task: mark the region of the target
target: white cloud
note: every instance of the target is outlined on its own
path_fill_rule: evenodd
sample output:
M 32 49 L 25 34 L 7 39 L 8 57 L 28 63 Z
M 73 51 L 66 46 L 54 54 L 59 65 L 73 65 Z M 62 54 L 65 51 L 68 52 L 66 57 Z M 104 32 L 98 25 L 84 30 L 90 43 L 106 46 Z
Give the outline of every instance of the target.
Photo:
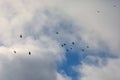
M 57 80 L 71 80 L 71 78 L 65 75 L 60 75 L 62 74 L 57 73 Z
M 1 54 L 0 61 L 0 79 L 5 80 L 10 80 L 8 79 L 17 80 L 25 80 L 31 78 L 31 80 L 35 79 L 36 80 L 41 78 L 43 80 L 50 80 L 57 79 L 57 78 L 61 80 L 68 80 L 70 79 L 66 76 L 56 73 L 56 61 L 61 61 L 64 57 L 62 49 L 57 45 L 59 44 L 57 40 L 58 39 L 52 38 L 55 36 L 51 36 L 51 35 L 52 31 L 59 30 L 66 30 L 62 27 L 59 27 L 64 29 L 55 28 L 61 20 L 62 21 L 61 18 L 72 21 L 73 21 L 74 25 L 73 28 L 69 27 L 66 28 L 70 30 L 68 31 L 72 30 L 75 32 L 72 34 L 64 34 L 64 31 L 61 36 L 67 37 L 64 39 L 70 40 L 72 39 L 77 41 L 79 40 L 75 40 L 79 37 L 82 37 L 83 42 L 88 43 L 92 49 L 97 50 L 105 50 L 107 45 L 109 52 L 119 56 L 120 49 L 119 51 L 120 43 L 119 33 L 120 29 L 119 27 L 120 15 L 119 17 L 120 12 L 119 7 L 120 9 L 119 1 L 115 2 L 111 0 L 107 0 L 103 1 L 95 0 L 91 1 L 85 0 L 35 0 L 1 0 L 0 3 L 0 56 Z M 51 12 L 52 16 L 58 14 L 57 18 L 52 17 L 52 18 L 47 15 L 46 16 L 45 10 L 47 10 Z M 44 29 L 47 28 L 51 33 L 49 35 L 45 34 L 45 33 Z M 111 59 L 111 62 L 104 68 L 108 67 L 113 64 Z M 20 39 L 18 35 L 23 34 L 23 39 Z M 99 68 L 95 67 L 98 71 L 96 74 L 102 73 L 103 72 L 99 72 Z M 30 51 L 32 52 L 32 56 L 29 56 L 28 53 Z M 89 70 L 89 66 L 84 66 L 83 70 L 87 67 Z M 17 52 L 15 55 L 13 52 L 15 49 Z M 114 4 L 117 4 L 117 7 L 113 7 Z M 105 75 L 110 71 L 106 71 Z M 90 68 L 90 70 L 92 70 L 95 68 Z M 97 11 L 101 11 L 98 14 Z M 117 65 L 119 63 L 117 63 L 113 65 Z M 114 70 L 117 72 L 117 68 Z M 87 77 L 83 79 L 87 80 Z M 86 74 L 87 72 L 82 71 Z M 60 17 L 61 17 L 60 19 L 56 19 Z M 115 77 L 119 78 L 117 75 Z M 71 39 L 71 35 L 73 36 Z M 33 75 L 33 73 L 35 74 L 37 75 Z M 112 77 L 109 79 L 113 79 Z M 99 77 L 98 74 L 97 77 Z M 94 72 L 93 75 L 94 77 Z
M 110 59 L 106 65 L 101 67 L 97 67 L 93 65 L 91 65 L 83 64 L 79 69 L 82 74 L 83 74 L 82 78 L 78 79 L 81 80 L 115 80 L 113 79 L 118 80 L 120 79 L 119 73 L 120 75 L 120 69 L 119 71 L 120 63 L 120 59 Z
M 44 0 L 10 0 L 12 1 L 6 0 L 1 0 L 0 3 L 0 29 L 0 37 L 1 35 L 0 42 L 0 80 L 41 80 L 55 80 L 59 79 L 57 76 L 57 74 L 59 74 L 59 76 L 65 80 L 68 80 L 67 77 L 65 78 L 57 72 L 56 68 L 57 66 L 56 62 L 57 63 L 61 62 L 64 57 L 63 52 L 63 50 L 59 47 L 59 43 L 55 40 L 49 36 L 45 34 L 43 34 L 44 30 L 43 32 L 42 30 L 46 24 L 46 22 L 49 22 L 49 24 L 55 21 L 56 20 L 51 19 L 46 15 L 44 14 L 44 10 L 45 12 L 47 6 L 52 6 L 53 3 L 47 0 L 43 1 Z M 21 33 L 23 36 L 23 38 L 18 37 Z M 31 52 L 31 56 L 29 55 L 28 54 L 29 50 Z M 15 53 L 14 54 L 14 49 L 17 52 Z M 50 27 L 47 28 L 50 29 Z
M 115 54 L 119 55 L 120 40 L 119 35 L 120 29 L 119 24 L 120 26 L 119 20 L 120 22 L 120 18 L 119 16 L 120 12 L 119 7 L 120 9 L 120 4 L 119 6 L 120 1 L 104 0 L 106 1 L 95 0 L 91 1 L 85 0 L 73 0 L 75 1 L 70 0 L 66 0 L 66 1 L 61 2 L 60 6 L 58 3 L 58 8 L 62 11 L 60 12 L 65 14 L 70 17 L 72 18 L 75 23 L 78 27 L 74 27 L 77 28 L 78 34 L 76 35 L 82 36 L 83 41 L 87 43 L 93 47 L 93 49 L 98 49 L 102 50 L 105 49 L 101 47 L 104 45 L 107 45 L 110 50 L 111 53 L 117 53 Z M 113 7 L 113 5 L 117 5 L 117 7 Z M 100 11 L 100 13 L 97 13 L 97 11 Z M 100 43 L 104 43 L 102 44 Z

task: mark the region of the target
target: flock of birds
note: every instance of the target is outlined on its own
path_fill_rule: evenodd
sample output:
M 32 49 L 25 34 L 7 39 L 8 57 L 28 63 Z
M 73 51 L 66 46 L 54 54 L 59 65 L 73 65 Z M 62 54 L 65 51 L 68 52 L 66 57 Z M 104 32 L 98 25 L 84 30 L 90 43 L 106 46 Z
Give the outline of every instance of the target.
M 64 47 L 68 44 L 64 43 L 60 46 Z M 70 50 L 74 49 L 72 48 L 68 49 L 65 50 L 68 52 Z M 101 11 L 99 10 L 95 11 L 98 13 L 101 13 Z M 82 52 L 86 51 L 84 50 L 86 49 L 81 49 Z M 72 42 L 72 45 L 75 45 L 75 42 Z M 117 7 L 117 5 L 113 5 L 113 7 Z M 59 34 L 59 32 L 56 32 L 56 34 Z M 86 48 L 89 48 L 89 46 L 86 46 Z
M 117 7 L 117 5 L 113 5 L 113 7 Z M 98 11 L 97 9 L 97 13 L 100 13 L 99 9 Z
M 65 43 L 64 42 L 61 46 L 62 47 L 64 47 L 68 44 Z M 68 51 L 73 49 L 72 46 L 69 50 L 67 47 L 66 51 L 68 52 Z M 73 45 L 75 45 L 75 42 L 70 43 Z M 81 49 L 82 52 L 86 51 L 84 50 L 86 49 Z M 31 52 L 29 50 L 28 54 L 31 55 Z M 22 38 L 23 37 L 20 33 L 20 38 Z M 117 5 L 113 5 L 113 7 L 117 7 Z M 100 13 L 99 9 L 98 11 L 97 9 L 97 13 Z M 57 36 L 59 33 L 60 32 L 56 32 Z M 86 46 L 86 48 L 89 48 L 89 46 Z M 18 53 L 15 51 L 14 49 L 14 53 Z
M 63 47 L 68 46 L 66 45 L 68 44 L 64 43 L 60 46 Z M 73 49 L 72 46 L 69 50 L 67 47 L 66 51 L 68 52 L 68 51 Z M 72 45 L 75 45 L 75 42 L 71 42 Z M 18 37 L 22 38 L 24 37 L 20 34 L 20 36 Z M 82 52 L 86 51 L 84 50 L 86 49 L 81 49 Z M 31 52 L 29 50 L 28 54 L 31 55 Z M 12 52 L 17 53 L 17 51 L 15 50 Z M 60 32 L 56 32 L 57 36 L 59 33 Z M 88 48 L 89 48 L 89 46 L 85 47 Z
M 29 55 L 31 55 L 31 52 L 29 50 Z M 22 35 L 20 35 L 20 38 L 22 38 Z M 18 53 L 15 51 L 14 49 L 14 53 Z
M 66 52 L 68 52 L 73 49 L 72 47 L 70 48 L 66 48 Z M 68 44 L 65 43 L 61 44 L 61 47 L 66 47 L 67 45 Z M 72 45 L 75 45 L 75 42 L 71 42 Z M 86 51 L 84 50 L 86 49 L 81 49 L 82 52 Z M 57 36 L 59 33 L 60 32 L 56 32 Z M 89 48 L 89 46 L 86 46 L 86 48 Z

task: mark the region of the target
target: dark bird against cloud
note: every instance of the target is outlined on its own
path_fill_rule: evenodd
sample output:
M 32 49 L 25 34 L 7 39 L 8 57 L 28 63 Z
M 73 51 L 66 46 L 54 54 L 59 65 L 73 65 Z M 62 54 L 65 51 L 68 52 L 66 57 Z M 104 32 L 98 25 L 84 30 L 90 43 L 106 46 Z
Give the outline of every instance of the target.
M 97 11 L 97 13 L 100 13 L 100 11 Z
M 70 50 L 66 49 L 67 52 Z
M 75 43 L 76 42 L 72 42 L 73 46 Z
M 117 5 L 113 5 L 113 7 L 117 7 Z
M 62 44 L 65 46 L 66 46 L 66 43 Z
M 89 48 L 89 46 L 86 47 Z
M 22 38 L 22 35 L 20 35 L 20 38 Z
M 16 51 L 13 52 L 16 53 Z
M 86 50 L 82 49 L 82 53 L 83 52 Z
M 56 34 L 59 34 L 59 32 L 56 32 Z
M 29 55 L 31 55 L 31 52 L 29 52 Z

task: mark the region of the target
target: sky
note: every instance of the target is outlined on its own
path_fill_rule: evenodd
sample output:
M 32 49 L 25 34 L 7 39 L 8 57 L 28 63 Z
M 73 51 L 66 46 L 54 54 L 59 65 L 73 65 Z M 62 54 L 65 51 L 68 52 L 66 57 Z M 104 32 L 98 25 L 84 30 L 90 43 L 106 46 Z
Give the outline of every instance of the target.
M 0 0 L 0 80 L 120 80 L 120 75 L 119 77 L 120 71 L 120 36 L 119 38 L 120 30 L 120 0 Z M 19 36 L 22 35 L 22 38 Z M 31 52 L 31 55 L 28 53 Z

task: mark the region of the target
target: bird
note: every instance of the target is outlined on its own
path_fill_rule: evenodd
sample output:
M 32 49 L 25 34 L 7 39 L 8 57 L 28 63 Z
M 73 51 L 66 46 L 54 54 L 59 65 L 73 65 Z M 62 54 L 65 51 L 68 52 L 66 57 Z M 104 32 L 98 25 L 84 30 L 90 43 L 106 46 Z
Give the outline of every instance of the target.
M 71 50 L 73 49 L 71 48 L 70 48 Z
M 86 47 L 89 48 L 89 46 Z
M 84 52 L 84 49 L 82 49 L 82 52 Z
M 63 47 L 64 47 L 64 45 L 60 45 Z
M 22 38 L 22 35 L 20 35 L 20 38 Z
M 13 52 L 16 53 L 16 51 Z
M 67 52 L 70 50 L 66 49 Z
M 72 42 L 73 45 L 76 43 Z
M 64 47 L 66 44 L 67 43 L 64 43 Z
M 31 52 L 29 52 L 29 55 L 31 55 Z
M 56 32 L 56 34 L 59 34 L 59 32 Z
M 100 11 L 97 11 L 97 13 L 100 13 Z
M 115 5 L 113 5 L 113 7 L 118 7 Z

